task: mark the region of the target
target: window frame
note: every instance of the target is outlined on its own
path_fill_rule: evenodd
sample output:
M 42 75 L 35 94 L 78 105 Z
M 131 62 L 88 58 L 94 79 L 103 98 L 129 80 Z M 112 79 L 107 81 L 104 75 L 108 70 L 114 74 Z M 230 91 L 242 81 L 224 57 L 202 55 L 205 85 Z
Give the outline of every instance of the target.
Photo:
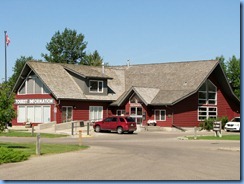
M 103 93 L 104 89 L 104 81 L 100 80 L 89 80 L 89 92 L 92 93 Z M 91 90 L 91 82 L 96 82 L 97 84 L 97 89 L 95 90 Z M 101 85 L 101 91 L 100 88 L 100 83 Z
M 217 88 L 209 79 L 207 80 L 203 83 L 198 92 L 198 105 L 217 105 Z M 209 96 L 210 98 L 210 94 L 215 94 L 215 98 L 211 98 L 210 100 Z M 200 94 L 204 94 L 205 98 L 200 98 Z M 211 87 L 209 85 L 210 83 L 215 90 L 210 90 Z M 200 90 L 203 86 L 205 90 L 204 92 L 204 90 Z M 210 103 L 210 102 L 214 102 L 215 103 Z M 203 102 L 200 102 L 201 101 Z
M 96 121 L 104 119 L 103 118 L 103 106 L 89 106 L 89 120 L 92 121 Z M 92 113 L 96 113 L 97 118 L 96 120 L 94 114 L 90 114 Z M 99 116 L 99 111 L 101 113 Z
M 23 82 L 20 86 L 18 90 L 18 95 L 22 95 L 37 94 L 50 94 L 50 91 L 49 90 L 45 85 L 40 79 L 40 78 L 35 75 L 28 75 L 28 76 Z M 28 90 L 28 86 L 29 80 L 33 80 L 33 83 L 32 90 L 29 94 Z M 40 93 L 36 93 L 36 85 L 40 86 L 39 85 L 38 83 L 37 85 L 37 81 L 38 79 L 41 84 L 40 89 L 41 87 Z M 23 90 L 23 92 L 20 91 Z
M 50 112 L 49 113 L 49 118 L 50 118 L 49 122 L 51 122 L 51 105 L 18 105 L 17 108 L 17 113 L 18 111 L 17 118 L 17 122 L 20 123 L 24 123 L 28 121 L 30 121 L 32 123 L 46 123 L 48 122 L 44 122 L 44 107 L 48 107 Z M 41 113 L 40 119 L 41 117 L 41 121 L 36 121 L 36 116 L 35 114 L 37 113 L 36 108 L 41 108 L 39 109 Z M 28 113 L 28 108 L 30 111 L 31 109 L 30 113 L 32 111 L 33 115 L 33 120 L 29 118 Z M 21 113 L 20 113 L 19 109 L 22 109 Z M 21 114 L 21 118 L 20 118 L 19 114 Z
M 204 120 L 209 118 L 213 118 L 217 119 L 218 115 L 218 108 L 215 106 L 198 106 L 198 117 L 198 121 L 204 121 Z M 204 115 L 200 115 L 199 113 L 202 113 L 201 112 L 206 114 Z M 214 113 L 213 112 L 216 114 L 214 115 L 210 115 L 210 113 Z M 211 109 L 215 109 L 215 111 L 211 111 L 209 110 Z M 206 109 L 205 111 L 203 110 L 200 111 L 200 109 Z M 199 118 L 202 117 L 204 118 Z
M 154 120 L 157 121 L 166 121 L 166 110 L 164 109 L 155 109 L 154 112 Z M 159 118 L 158 120 L 156 114 L 157 110 L 159 113 Z M 164 112 L 164 116 L 163 114 L 164 119 L 162 119 L 162 112 Z

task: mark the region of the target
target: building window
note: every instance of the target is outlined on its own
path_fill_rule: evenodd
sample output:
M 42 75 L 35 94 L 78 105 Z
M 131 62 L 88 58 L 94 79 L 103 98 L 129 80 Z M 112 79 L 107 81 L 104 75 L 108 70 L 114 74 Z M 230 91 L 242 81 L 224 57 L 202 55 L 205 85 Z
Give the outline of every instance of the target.
M 20 87 L 18 91 L 18 94 L 22 95 L 27 94 L 48 94 L 50 93 L 48 89 L 47 88 L 36 75 L 30 75 L 23 83 Z
M 116 115 L 119 116 L 124 116 L 125 114 L 125 110 L 124 110 L 118 109 L 120 110 L 116 110 Z
M 198 94 L 198 103 L 202 105 L 204 104 L 206 105 L 210 104 L 212 105 L 216 105 L 217 103 L 217 89 L 215 85 L 209 80 L 205 80 L 207 81 L 200 87 Z
M 157 121 L 166 121 L 166 111 L 164 110 L 154 110 L 154 119 Z
M 204 121 L 205 119 L 212 118 L 216 119 L 217 117 L 217 107 L 209 107 L 205 106 L 201 106 L 199 107 L 198 108 L 198 121 Z
M 25 106 L 21 105 L 19 106 L 18 107 L 18 111 L 17 122 L 19 123 L 23 123 L 28 121 L 32 123 L 44 123 L 49 122 L 51 121 L 50 112 L 51 107 L 49 106 Z
M 71 122 L 73 119 L 73 107 L 71 106 L 63 106 L 62 109 L 62 122 Z
M 90 106 L 89 109 L 89 120 L 92 121 L 102 120 L 103 118 L 103 107 L 101 106 Z
M 89 91 L 93 93 L 102 93 L 103 91 L 103 81 L 91 80 L 89 82 Z

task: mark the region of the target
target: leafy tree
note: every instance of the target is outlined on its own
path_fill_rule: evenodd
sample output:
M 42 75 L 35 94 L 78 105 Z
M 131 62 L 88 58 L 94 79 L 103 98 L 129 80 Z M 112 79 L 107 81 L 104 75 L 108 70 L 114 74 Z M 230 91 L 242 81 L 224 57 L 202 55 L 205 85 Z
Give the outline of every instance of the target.
M 85 51 L 87 44 L 84 40 L 84 35 L 82 34 L 77 34 L 76 30 L 71 30 L 66 28 L 65 29 L 61 34 L 58 30 L 51 39 L 51 40 L 46 46 L 47 50 L 51 53 L 49 55 L 47 54 L 41 54 L 46 60 L 46 61 L 50 62 L 61 63 L 78 64 L 83 61 L 83 59 L 85 55 Z
M 225 73 L 226 75 L 227 71 L 227 67 L 225 61 L 225 59 L 223 55 L 219 56 L 221 57 L 216 57 L 216 60 L 218 60 L 221 66 Z
M 10 93 L 11 89 L 9 83 L 3 82 L 5 83 L 0 84 L 0 132 L 4 130 L 6 126 L 6 123 L 10 122 L 12 119 L 16 117 L 16 113 L 13 106 L 14 102 L 14 95 Z
M 103 62 L 103 59 L 99 54 L 97 50 L 96 50 L 91 54 L 89 54 L 84 57 L 84 60 L 79 64 L 94 66 L 101 66 Z
M 227 61 L 227 65 L 228 69 L 227 72 L 227 76 L 229 80 L 229 82 L 234 92 L 239 99 L 240 97 L 240 73 L 241 75 L 240 70 L 240 59 L 238 59 L 234 56 L 231 56 L 233 57 L 228 60 L 230 61 Z
M 220 57 L 216 57 L 216 61 L 217 59 L 220 63 L 227 77 L 228 81 L 234 92 L 236 96 L 240 99 L 240 59 L 237 59 L 234 55 L 227 61 L 225 61 L 225 58 L 221 55 Z

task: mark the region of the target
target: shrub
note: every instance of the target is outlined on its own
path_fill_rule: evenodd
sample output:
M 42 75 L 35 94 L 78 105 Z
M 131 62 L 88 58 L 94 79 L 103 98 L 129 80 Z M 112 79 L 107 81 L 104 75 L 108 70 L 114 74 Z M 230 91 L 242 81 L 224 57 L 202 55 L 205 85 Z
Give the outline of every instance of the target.
M 220 122 L 221 120 L 222 128 L 223 130 L 225 126 L 225 125 L 228 121 L 228 117 L 224 116 L 225 117 L 221 117 Z
M 199 126 L 201 127 L 201 129 L 210 131 L 211 130 L 213 129 L 213 122 L 217 120 L 213 118 L 209 118 L 207 119 L 206 119 L 202 122 L 201 122 Z
M 27 154 L 22 151 L 15 150 L 8 148 L 4 147 L 0 147 L 0 164 L 5 163 L 18 162 L 22 161 L 27 160 L 30 155 Z

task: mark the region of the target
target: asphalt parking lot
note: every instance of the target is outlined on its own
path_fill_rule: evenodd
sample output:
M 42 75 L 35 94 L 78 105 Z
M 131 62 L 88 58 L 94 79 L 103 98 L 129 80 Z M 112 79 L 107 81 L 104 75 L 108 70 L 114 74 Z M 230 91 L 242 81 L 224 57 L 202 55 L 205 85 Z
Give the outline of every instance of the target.
M 3 180 L 240 180 L 240 141 L 223 141 L 183 140 L 179 138 L 190 133 L 183 132 L 140 132 L 136 134 L 127 134 L 119 135 L 115 133 L 99 133 L 92 137 L 83 138 L 83 144 L 91 146 L 86 150 L 53 155 L 40 156 L 36 156 L 24 162 L 7 164 L 0 165 L 0 178 Z M 75 144 L 79 142 L 76 137 L 48 139 L 43 139 L 42 142 L 57 142 L 67 144 Z M 14 140 L 14 138 L 5 138 L 11 141 L 34 141 L 32 138 L 20 140 Z M 1 137 L 1 141 L 5 141 Z

